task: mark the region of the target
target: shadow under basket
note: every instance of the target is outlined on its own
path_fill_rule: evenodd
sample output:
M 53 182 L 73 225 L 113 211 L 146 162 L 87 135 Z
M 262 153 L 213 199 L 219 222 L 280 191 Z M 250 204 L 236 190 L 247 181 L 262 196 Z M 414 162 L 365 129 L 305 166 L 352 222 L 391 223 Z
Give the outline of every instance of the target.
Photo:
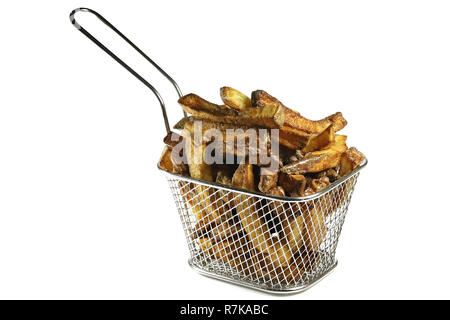
M 307 290 L 331 272 L 337 264 L 335 254 L 338 241 L 355 185 L 361 169 L 367 165 L 367 159 L 354 171 L 334 182 L 327 187 L 312 195 L 303 197 L 276 197 L 197 180 L 168 172 L 160 168 L 166 176 L 182 223 L 190 253 L 189 265 L 200 274 L 239 285 L 275 294 L 285 294 L 301 292 Z

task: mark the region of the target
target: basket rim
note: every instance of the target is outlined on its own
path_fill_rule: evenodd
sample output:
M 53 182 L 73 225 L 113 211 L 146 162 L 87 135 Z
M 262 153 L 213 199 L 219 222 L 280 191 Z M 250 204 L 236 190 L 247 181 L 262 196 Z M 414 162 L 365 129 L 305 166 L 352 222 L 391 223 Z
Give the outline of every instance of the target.
M 258 191 L 250 191 L 242 189 L 224 185 L 214 182 L 210 182 L 196 179 L 167 171 L 159 166 L 159 162 L 156 167 L 166 175 L 183 181 L 196 183 L 202 185 L 209 187 L 212 187 L 223 190 L 230 191 L 251 196 L 256 196 L 260 198 L 264 198 L 270 200 L 289 202 L 300 202 L 312 200 L 318 198 L 339 186 L 340 185 L 354 176 L 362 169 L 366 166 L 368 162 L 366 157 L 361 164 L 350 173 L 332 183 L 325 188 L 311 195 L 299 197 L 288 197 L 276 196 L 268 195 Z

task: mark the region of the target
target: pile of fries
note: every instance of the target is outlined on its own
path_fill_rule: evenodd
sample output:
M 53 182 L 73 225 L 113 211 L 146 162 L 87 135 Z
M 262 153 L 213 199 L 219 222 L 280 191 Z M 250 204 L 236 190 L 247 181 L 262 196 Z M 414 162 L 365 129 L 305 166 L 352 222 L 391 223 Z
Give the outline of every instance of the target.
M 208 255 L 230 265 L 238 271 L 267 279 L 282 279 L 285 283 L 298 279 L 302 272 L 306 270 L 305 260 L 311 269 L 326 234 L 325 219 L 339 204 L 316 206 L 307 201 L 287 205 L 277 205 L 276 197 L 299 197 L 311 195 L 325 188 L 335 181 L 353 171 L 366 157 L 355 148 L 348 148 L 346 144 L 347 137 L 336 133 L 345 127 L 347 122 L 339 112 L 317 121 L 309 120 L 286 106 L 265 91 L 255 90 L 249 97 L 231 87 L 222 87 L 219 92 L 223 103 L 219 105 L 209 102 L 194 94 L 187 94 L 177 101 L 190 116 L 179 121 L 174 127 L 182 131 L 181 136 L 173 132 L 164 139 L 166 145 L 158 165 L 167 171 L 199 180 L 218 183 L 225 186 L 272 196 L 274 201 L 260 199 L 247 195 L 224 191 L 212 192 L 211 188 L 187 182 L 182 184 L 183 196 L 196 216 L 197 222 L 193 236 L 197 239 L 199 247 Z M 221 146 L 213 152 L 216 159 L 233 159 L 232 164 L 227 161 L 217 161 L 209 164 L 204 158 L 211 143 Z M 258 145 L 252 145 L 246 135 L 249 129 L 266 129 L 267 135 L 257 133 Z M 219 138 L 206 132 L 212 129 L 226 137 L 230 129 L 239 133 L 231 139 Z M 245 142 L 242 148 L 236 148 L 237 135 L 242 137 Z M 270 165 L 261 161 L 263 151 L 270 160 Z M 194 139 L 197 121 L 201 122 L 200 132 Z

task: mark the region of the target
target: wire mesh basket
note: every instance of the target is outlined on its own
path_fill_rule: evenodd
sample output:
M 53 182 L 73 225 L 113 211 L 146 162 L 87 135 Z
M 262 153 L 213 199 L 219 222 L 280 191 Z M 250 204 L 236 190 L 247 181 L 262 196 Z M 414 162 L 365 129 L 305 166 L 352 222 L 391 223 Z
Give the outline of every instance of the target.
M 337 264 L 335 253 L 338 240 L 349 204 L 360 171 L 367 163 L 366 159 L 355 170 L 316 193 L 305 197 L 276 197 L 197 180 L 162 170 L 166 176 L 182 223 L 190 253 L 189 264 L 196 270 L 205 275 L 248 287 L 273 293 L 286 293 L 303 291 L 316 283 L 331 271 Z M 164 102 L 160 94 L 153 86 L 85 29 L 75 19 L 75 13 L 86 12 L 94 15 L 132 47 L 170 81 L 180 98 L 182 94 L 177 83 L 160 67 L 114 26 L 96 11 L 88 8 L 77 8 L 70 13 L 70 21 L 75 27 L 152 91 L 160 104 L 168 137 L 172 134 L 169 123 Z
M 368 161 L 364 161 L 357 169 L 314 195 L 298 198 L 274 197 L 192 179 L 167 172 L 160 168 L 166 175 L 183 227 L 190 253 L 189 264 L 196 270 L 205 275 L 252 288 L 273 293 L 287 293 L 304 291 L 328 274 L 336 265 L 335 251 L 348 207 L 360 170 Z

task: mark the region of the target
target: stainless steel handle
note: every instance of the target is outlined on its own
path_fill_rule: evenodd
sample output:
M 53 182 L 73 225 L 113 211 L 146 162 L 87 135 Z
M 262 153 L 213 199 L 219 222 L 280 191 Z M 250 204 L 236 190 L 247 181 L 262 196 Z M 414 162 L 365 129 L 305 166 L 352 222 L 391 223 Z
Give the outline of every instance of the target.
M 176 90 L 179 97 L 183 96 L 178 85 L 169 75 L 138 47 L 99 13 L 89 8 L 77 8 L 70 13 L 70 20 L 74 27 L 76 28 L 88 38 L 92 41 L 127 70 L 138 79 L 154 93 L 160 103 L 162 111 L 167 134 L 171 132 L 168 118 L 164 102 L 159 92 L 146 80 L 98 40 L 90 33 L 80 25 L 78 23 L 75 19 L 75 14 L 80 11 L 90 13 L 94 15 L 123 39 L 158 70 L 162 74 L 169 80 Z M 183 111 L 185 118 L 187 114 Z

